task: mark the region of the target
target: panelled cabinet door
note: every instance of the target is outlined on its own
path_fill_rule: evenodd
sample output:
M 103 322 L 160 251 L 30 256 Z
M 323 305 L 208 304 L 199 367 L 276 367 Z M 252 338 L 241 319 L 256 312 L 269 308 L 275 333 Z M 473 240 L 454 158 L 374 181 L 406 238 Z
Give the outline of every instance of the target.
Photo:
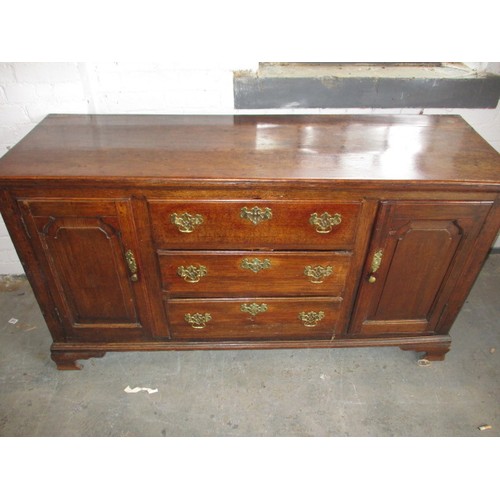
M 351 330 L 352 336 L 367 337 L 401 334 L 424 334 L 435 333 L 441 316 L 455 286 L 459 289 L 460 275 L 483 221 L 491 207 L 491 202 L 417 202 L 406 201 L 394 202 L 382 202 L 359 289 Z
M 115 341 L 141 339 L 145 328 L 147 300 L 142 282 L 129 202 L 100 200 L 90 201 L 68 200 L 49 201 L 21 200 L 20 204 L 26 225 L 46 269 L 48 284 L 57 308 L 57 314 L 63 326 L 67 340 L 90 341 Z

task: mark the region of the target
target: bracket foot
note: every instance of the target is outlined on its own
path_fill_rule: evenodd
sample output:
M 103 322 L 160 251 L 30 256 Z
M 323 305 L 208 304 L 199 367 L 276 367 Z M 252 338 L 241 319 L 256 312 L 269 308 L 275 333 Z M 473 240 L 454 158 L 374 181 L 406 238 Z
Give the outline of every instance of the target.
M 451 340 L 443 340 L 442 342 L 434 343 L 411 344 L 399 346 L 403 350 L 412 350 L 418 352 L 424 352 L 424 354 L 417 362 L 418 366 L 425 367 L 423 366 L 428 366 L 434 361 L 443 361 L 446 355 L 450 348 L 451 344 Z
M 94 357 L 103 357 L 106 352 L 104 351 L 51 351 L 51 358 L 56 364 L 58 370 L 80 370 L 84 367 L 77 361 L 79 360 L 88 359 Z

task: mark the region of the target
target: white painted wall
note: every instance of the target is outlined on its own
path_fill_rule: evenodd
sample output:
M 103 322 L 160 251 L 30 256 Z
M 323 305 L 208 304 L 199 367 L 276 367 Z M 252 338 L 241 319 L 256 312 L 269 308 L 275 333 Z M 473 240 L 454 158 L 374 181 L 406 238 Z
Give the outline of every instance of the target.
M 245 114 L 246 110 L 234 110 L 232 78 L 232 70 L 257 69 L 258 62 L 243 60 L 237 63 L 107 63 L 0 63 L 0 157 L 13 146 L 49 113 L 130 113 L 175 114 L 195 113 L 206 114 Z M 500 152 L 500 106 L 492 110 L 446 109 L 425 109 L 423 114 L 461 114 L 495 149 Z M 0 274 L 17 274 L 23 271 L 11 241 L 2 220 L 0 220 Z M 252 114 L 261 113 L 397 113 L 420 113 L 422 109 L 280 109 L 276 110 L 250 110 Z M 500 247 L 500 237 L 494 245 Z

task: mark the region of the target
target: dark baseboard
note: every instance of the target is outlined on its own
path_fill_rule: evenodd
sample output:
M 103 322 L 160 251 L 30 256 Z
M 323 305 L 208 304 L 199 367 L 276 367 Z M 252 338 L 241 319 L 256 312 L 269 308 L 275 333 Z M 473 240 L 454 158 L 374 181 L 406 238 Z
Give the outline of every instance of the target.
M 481 77 L 447 78 L 421 77 L 417 78 L 393 77 L 363 77 L 347 76 L 343 77 L 289 76 L 285 69 L 283 75 L 275 76 L 246 72 L 235 72 L 233 77 L 234 87 L 234 101 L 236 109 L 309 108 L 496 108 L 500 93 L 500 75 L 485 75 Z

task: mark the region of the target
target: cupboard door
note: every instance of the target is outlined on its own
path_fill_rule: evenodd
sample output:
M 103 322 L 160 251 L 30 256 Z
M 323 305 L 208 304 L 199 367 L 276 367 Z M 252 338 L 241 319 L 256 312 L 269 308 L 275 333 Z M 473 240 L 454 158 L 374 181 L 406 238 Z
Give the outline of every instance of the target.
M 491 206 L 488 202 L 389 202 L 382 202 L 364 270 L 350 331 L 353 336 L 368 337 L 401 334 L 426 334 L 435 333 L 441 315 L 453 290 L 460 287 L 460 276 L 466 259 L 472 248 L 474 241 Z
M 143 319 L 148 316 L 139 312 L 146 310 L 147 302 L 142 283 L 131 213 L 129 203 L 121 201 L 80 201 L 76 200 L 46 201 L 22 200 L 20 204 L 27 227 L 36 246 L 48 279 L 48 284 L 56 306 L 58 315 L 66 333 L 66 340 L 93 341 L 112 341 L 142 339 L 145 326 Z

